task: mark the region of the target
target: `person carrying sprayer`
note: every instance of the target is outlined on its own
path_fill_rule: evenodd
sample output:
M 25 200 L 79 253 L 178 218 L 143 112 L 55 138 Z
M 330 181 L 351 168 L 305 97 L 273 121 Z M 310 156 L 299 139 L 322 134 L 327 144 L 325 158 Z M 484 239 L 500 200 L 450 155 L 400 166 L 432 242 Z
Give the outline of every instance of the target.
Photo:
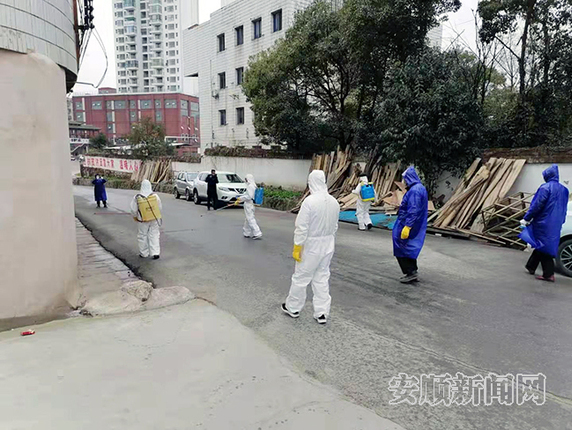
M 312 285 L 313 295 L 314 319 L 320 324 L 326 324 L 330 313 L 331 301 L 329 281 L 330 277 L 330 264 L 334 254 L 336 233 L 338 229 L 340 207 L 338 201 L 328 193 L 325 174 L 320 170 L 314 170 L 309 174 L 308 183 L 311 194 L 303 202 L 295 223 L 293 257 L 296 261 L 295 272 L 292 277 L 290 290 L 285 302 L 281 306 L 282 311 L 293 318 L 298 318 L 305 304 L 308 283 Z
M 242 195 L 236 200 L 234 204 L 237 205 L 242 202 L 244 205 L 245 221 L 243 229 L 243 234 L 245 238 L 251 238 L 255 240 L 258 240 L 262 238 L 262 233 L 255 218 L 255 208 L 254 203 L 257 187 L 253 175 L 247 173 L 246 178 L 247 186 L 246 193 Z
M 358 197 L 356 204 L 356 215 L 358 222 L 358 229 L 361 231 L 370 230 L 373 226 L 369 213 L 371 206 L 376 199 L 376 195 L 373 184 L 369 183 L 367 176 L 360 176 L 360 181 L 359 183 L 352 193 L 357 195 Z
M 149 180 L 143 180 L 140 191 L 133 199 L 130 207 L 132 216 L 138 223 L 138 237 L 139 254 L 142 259 L 151 256 L 155 259 L 160 259 L 160 226 L 162 222 L 162 204 L 158 195 L 153 193 L 151 184 Z
M 403 178 L 406 185 L 407 189 L 398 212 L 398 217 L 392 231 L 394 254 L 399 264 L 404 276 L 400 278 L 400 283 L 410 283 L 418 280 L 418 271 L 417 260 L 425 241 L 428 219 L 428 194 L 415 170 L 411 165 L 403 174 Z

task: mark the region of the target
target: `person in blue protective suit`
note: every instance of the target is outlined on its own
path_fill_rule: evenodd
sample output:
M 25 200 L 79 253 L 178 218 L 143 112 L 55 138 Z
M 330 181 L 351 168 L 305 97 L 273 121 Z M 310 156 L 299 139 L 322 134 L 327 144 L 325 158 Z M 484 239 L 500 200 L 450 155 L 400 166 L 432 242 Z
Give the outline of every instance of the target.
M 423 246 L 425 239 L 427 227 L 428 207 L 428 194 L 426 188 L 422 185 L 421 181 L 413 167 L 409 167 L 403 174 L 403 178 L 407 188 L 406 194 L 404 195 L 392 233 L 393 239 L 394 255 L 397 259 L 404 276 L 400 278 L 400 282 L 405 283 L 409 283 L 418 280 L 418 272 L 417 259 Z
M 94 196 L 97 203 L 97 207 L 100 207 L 101 202 L 103 202 L 103 206 L 107 209 L 107 198 L 106 191 L 104 183 L 108 182 L 99 175 L 96 175 L 95 179 L 91 182 L 94 186 Z
M 568 189 L 559 183 L 559 173 L 557 165 L 553 165 L 543 172 L 545 183 L 539 187 L 532 201 L 529 209 L 521 223 L 524 229 L 519 237 L 532 246 L 534 250 L 525 267 L 530 274 L 534 275 L 539 264 L 542 264 L 543 274 L 536 279 L 554 282 L 554 257 L 557 256 L 562 226 L 566 220 L 569 195 Z

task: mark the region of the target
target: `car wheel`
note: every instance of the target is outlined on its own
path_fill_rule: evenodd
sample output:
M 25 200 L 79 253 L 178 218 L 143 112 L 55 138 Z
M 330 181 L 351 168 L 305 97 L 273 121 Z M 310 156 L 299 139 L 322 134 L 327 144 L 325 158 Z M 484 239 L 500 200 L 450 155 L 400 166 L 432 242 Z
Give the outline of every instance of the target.
M 189 202 L 193 200 L 194 200 L 194 199 L 189 190 L 187 189 L 185 192 L 185 196 L 187 201 Z
M 558 269 L 565 275 L 572 278 L 572 239 L 568 239 L 560 244 L 556 261 Z
M 176 199 L 180 199 L 181 196 L 180 195 L 177 188 L 174 188 L 174 196 Z
M 200 205 L 201 202 L 197 190 L 194 190 L 193 194 L 193 198 L 194 202 L 196 205 Z

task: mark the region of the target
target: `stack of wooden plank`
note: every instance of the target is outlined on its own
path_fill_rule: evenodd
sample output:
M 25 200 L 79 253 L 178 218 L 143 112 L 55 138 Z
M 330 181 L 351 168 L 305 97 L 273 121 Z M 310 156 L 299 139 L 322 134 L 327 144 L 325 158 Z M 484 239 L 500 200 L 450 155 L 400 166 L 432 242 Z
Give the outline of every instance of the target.
M 479 158 L 472 164 L 463 177 L 450 200 L 429 219 L 434 219 L 433 227 L 444 229 L 451 229 L 480 236 L 484 229 L 484 221 L 480 210 L 489 207 L 505 197 L 518 177 L 526 161 L 521 160 L 498 158 L 491 158 L 484 165 Z
M 527 244 L 517 237 L 521 233 L 520 222 L 528 210 L 534 194 L 528 193 L 518 192 L 499 201 L 483 210 L 482 213 L 484 228 L 483 234 L 502 242 L 504 245 L 518 249 L 525 249 Z
M 153 183 L 166 182 L 171 180 L 173 176 L 171 164 L 171 159 L 158 159 L 160 160 L 148 161 L 143 162 L 138 171 L 133 173 L 131 179 L 137 182 L 141 182 L 146 179 Z
M 337 198 L 341 195 L 346 195 L 351 192 L 351 187 L 354 182 L 354 189 L 359 180 L 359 175 L 352 168 L 352 154 L 350 150 L 346 151 L 339 150 L 328 154 L 317 154 L 313 156 L 310 168 L 310 172 L 314 170 L 323 170 L 326 176 L 329 193 Z M 291 211 L 295 213 L 299 211 L 302 202 L 309 194 L 309 189 L 307 188 L 298 206 Z

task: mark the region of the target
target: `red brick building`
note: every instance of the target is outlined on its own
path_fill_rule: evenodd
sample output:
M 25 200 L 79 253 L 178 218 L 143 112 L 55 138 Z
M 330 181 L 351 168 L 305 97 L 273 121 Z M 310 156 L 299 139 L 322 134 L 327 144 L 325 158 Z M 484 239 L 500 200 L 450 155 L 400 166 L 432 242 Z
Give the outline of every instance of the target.
M 110 93 L 107 88 L 104 94 L 73 96 L 73 112 L 74 120 L 91 126 L 98 127 L 111 140 L 119 143 L 131 130 L 132 125 L 138 122 L 143 118 L 149 118 L 165 127 L 166 140 L 180 148 L 178 152 L 197 153 L 200 147 L 200 141 L 199 98 L 180 93 L 132 93 L 128 94 Z

